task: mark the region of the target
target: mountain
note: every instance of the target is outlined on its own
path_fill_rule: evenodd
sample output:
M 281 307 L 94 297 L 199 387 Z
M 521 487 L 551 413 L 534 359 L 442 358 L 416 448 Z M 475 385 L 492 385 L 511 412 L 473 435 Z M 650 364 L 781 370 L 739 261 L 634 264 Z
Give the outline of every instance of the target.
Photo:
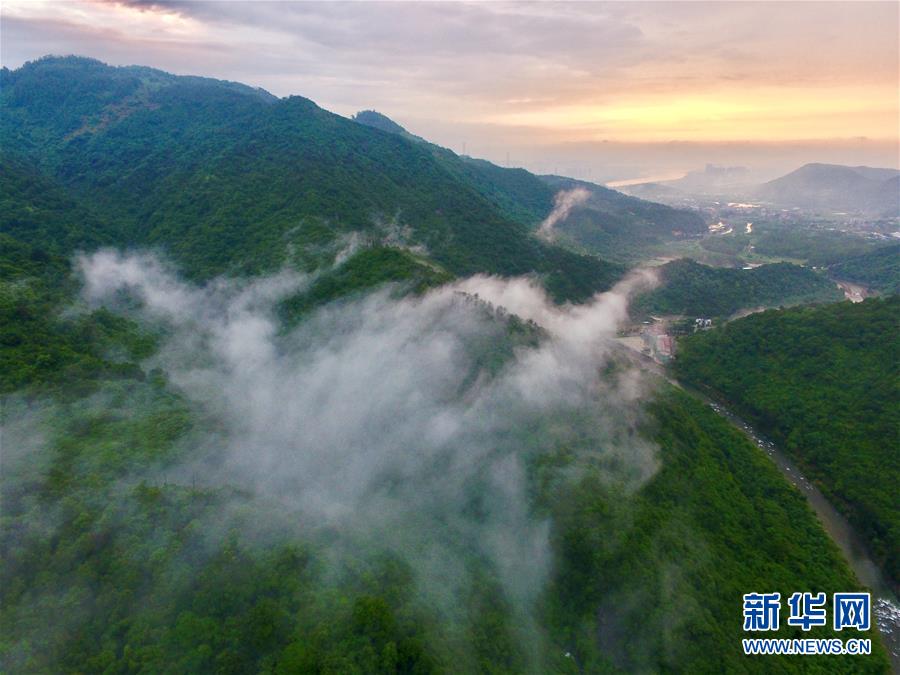
M 251 87 L 75 58 L 48 58 L 0 75 L 0 403 L 3 443 L 0 483 L 0 668 L 3 672 L 304 673 L 738 672 L 749 667 L 741 648 L 741 596 L 750 590 L 835 592 L 862 589 L 804 500 L 745 436 L 701 401 L 636 368 L 610 338 L 625 301 L 621 295 L 570 305 L 617 280 L 625 268 L 551 245 L 534 234 L 560 189 L 583 189 L 588 196 L 569 218 L 601 217 L 603 203 L 643 237 L 669 237 L 678 214 L 601 189 L 457 157 L 445 149 L 330 114 L 300 96 L 281 100 Z M 889 663 L 874 630 L 872 656 L 768 657 L 764 667 L 782 672 L 886 672 Z M 807 633 L 783 624 L 775 637 L 843 638 L 829 625 Z M 521 279 L 482 278 L 474 272 L 527 275 L 549 287 L 557 303 Z M 526 317 L 534 314 L 573 327 L 553 334 Z
M 382 239 L 401 232 L 406 245 L 424 247 L 433 260 L 455 274 L 483 272 L 505 275 L 535 273 L 544 277 L 549 288 L 561 298 L 582 299 L 608 286 L 624 271 L 621 267 L 545 244 L 531 235 L 528 227 L 508 217 L 419 144 L 327 112 L 301 96 L 278 99 L 258 90 L 231 83 L 168 74 L 143 67 L 113 68 L 87 58 L 45 58 L 2 73 L 0 145 L 20 164 L 25 164 L 104 220 L 117 225 L 119 246 L 159 246 L 194 278 L 206 278 L 223 272 L 246 274 L 272 269 L 289 260 L 306 267 L 322 264 L 322 252 L 355 231 Z
M 0 233 L 28 244 L 33 244 L 46 251 L 61 255 L 80 249 L 90 249 L 113 244 L 124 235 L 120 229 L 99 216 L 73 196 L 55 180 L 42 173 L 35 165 L 7 153 L 1 153 L 0 161 Z
M 419 142 L 423 142 L 423 139 L 408 132 L 403 127 L 384 115 L 374 110 L 367 110 L 359 112 L 352 117 L 353 121 L 388 133 L 392 133 Z
M 896 585 L 900 579 L 900 513 L 895 491 L 900 477 L 900 456 L 897 452 L 897 431 L 900 426 L 900 410 L 896 404 L 900 379 L 900 343 L 896 326 L 900 320 L 900 297 L 895 297 L 765 312 L 728 323 L 720 328 L 690 336 L 682 340 L 675 366 L 679 377 L 726 400 L 742 412 L 804 467 L 838 509 L 846 513 Z
M 556 227 L 587 247 L 600 251 L 605 247 L 614 250 L 610 243 L 600 242 L 630 237 L 646 243 L 699 235 L 707 233 L 707 227 L 702 217 L 697 213 L 635 198 L 596 184 L 558 176 L 542 176 L 543 181 L 555 191 L 581 188 L 589 192 L 587 200 L 573 209 L 569 218 L 561 220 Z
M 659 268 L 660 287 L 637 299 L 634 305 L 636 312 L 686 315 L 690 317 L 727 317 L 742 309 L 785 306 L 813 302 L 832 302 L 842 299 L 842 294 L 832 281 L 808 268 L 786 263 L 769 264 L 749 269 L 740 269 L 711 267 L 689 259 L 681 259 L 667 263 Z
M 872 198 L 873 203 L 877 205 L 876 207 L 882 213 L 890 217 L 897 217 L 900 213 L 900 173 L 894 173 L 894 175 L 888 177 L 883 180 L 877 179 L 880 181 L 874 191 Z
M 535 229 L 554 208 L 554 198 L 560 191 L 580 188 L 588 192 L 589 197 L 574 208 L 555 227 L 563 236 L 562 241 L 606 259 L 632 264 L 652 255 L 649 250 L 671 240 L 707 232 L 702 216 L 693 212 L 639 199 L 593 183 L 557 176 L 537 176 L 523 169 L 500 167 L 488 161 L 458 156 L 448 150 L 432 144 L 426 144 L 434 156 L 460 180 L 468 184 L 509 218 Z M 421 140 L 386 117 L 373 111 L 363 111 L 354 116 L 356 121 L 409 138 Z
M 558 242 L 631 266 L 655 257 L 665 250 L 667 244 L 687 238 L 700 236 L 707 231 L 706 223 L 698 213 L 636 198 L 592 183 L 564 177 L 548 175 L 540 178 L 554 193 L 580 191 L 585 195 L 585 199 L 574 204 L 563 217 L 555 222 L 553 229 Z
M 738 166 L 722 166 L 708 164 L 701 170 L 693 170 L 676 179 L 657 182 L 640 183 L 621 187 L 622 191 L 633 196 L 674 206 L 695 204 L 698 198 L 704 201 L 719 199 L 726 201 L 741 199 L 749 195 L 759 182 L 757 174 L 746 167 Z
M 781 205 L 816 210 L 826 209 L 874 214 L 885 217 L 900 217 L 900 171 L 895 170 L 813 163 L 805 165 L 791 173 L 760 186 L 755 193 L 756 198 Z
M 747 167 L 737 166 L 720 166 L 712 164 L 707 164 L 702 171 L 698 170 L 691 171 L 681 178 L 667 183 L 665 184 L 692 194 L 718 194 L 739 192 L 752 183 L 752 173 Z

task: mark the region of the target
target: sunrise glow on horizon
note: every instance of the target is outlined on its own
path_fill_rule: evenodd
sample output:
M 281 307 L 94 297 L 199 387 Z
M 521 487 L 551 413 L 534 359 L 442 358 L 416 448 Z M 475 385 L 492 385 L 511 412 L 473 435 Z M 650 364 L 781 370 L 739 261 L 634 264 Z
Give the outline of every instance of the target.
M 382 111 L 425 137 L 450 146 L 493 150 L 584 143 L 848 142 L 858 138 L 888 146 L 899 140 L 898 3 L 508 3 L 309 3 L 185 2 L 181 0 L 59 2 L 8 0 L 3 5 L 2 65 L 12 68 L 48 53 L 87 55 L 115 65 L 141 64 L 173 72 L 235 80 L 264 88 L 279 96 L 298 94 L 344 116 L 369 107 Z

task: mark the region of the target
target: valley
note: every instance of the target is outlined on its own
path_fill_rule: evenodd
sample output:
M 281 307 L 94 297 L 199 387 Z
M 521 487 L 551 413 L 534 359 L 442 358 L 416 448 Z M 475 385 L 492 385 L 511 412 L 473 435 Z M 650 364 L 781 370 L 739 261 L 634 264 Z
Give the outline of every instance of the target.
M 811 207 L 756 206 L 744 192 L 698 192 L 696 174 L 678 178 L 675 197 L 654 186 L 621 184 L 631 195 L 587 181 L 494 164 L 435 145 L 374 110 L 340 116 L 299 95 L 281 97 L 241 84 L 77 57 L 46 56 L 0 74 L 0 498 L 0 668 L 5 672 L 375 673 L 888 672 L 898 657 L 897 381 L 897 218 L 885 209 L 827 220 Z M 871 638 L 872 655 L 747 657 L 741 650 L 743 595 L 753 592 L 852 592 L 875 592 L 877 631 L 780 625 L 773 638 Z M 891 176 L 856 166 L 842 175 L 882 198 Z M 811 200 L 823 170 L 800 173 Z
M 748 424 L 717 403 L 709 403 L 713 409 L 747 434 L 760 450 L 766 453 L 779 469 L 786 480 L 803 493 L 826 531 L 839 548 L 861 583 L 873 591 L 875 620 L 888 649 L 895 669 L 900 665 L 900 604 L 890 584 L 883 575 L 879 566 L 868 553 L 862 539 L 846 519 L 831 504 L 822 493 L 776 445 L 759 434 Z

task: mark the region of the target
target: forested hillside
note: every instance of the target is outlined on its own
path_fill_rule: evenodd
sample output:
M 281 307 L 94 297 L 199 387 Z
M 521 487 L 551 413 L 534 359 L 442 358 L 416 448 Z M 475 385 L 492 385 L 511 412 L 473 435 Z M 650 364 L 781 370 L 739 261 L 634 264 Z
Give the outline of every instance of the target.
M 681 259 L 667 263 L 659 268 L 660 286 L 637 300 L 634 310 L 642 312 L 708 317 L 726 317 L 742 309 L 783 306 L 813 302 L 828 302 L 840 300 L 843 296 L 833 282 L 808 268 L 786 263 L 769 264 L 751 269 L 740 269 L 711 267 L 689 259 Z
M 850 591 L 859 585 L 801 496 L 744 436 L 698 400 L 637 369 L 613 339 L 636 280 L 595 298 L 624 275 L 626 266 L 558 247 L 533 235 L 558 190 L 580 185 L 467 159 L 402 134 L 373 115 L 378 129 L 330 114 L 300 96 L 282 99 L 242 85 L 72 58 L 45 58 L 0 76 L 0 419 L 4 447 L 0 486 L 0 671 L 12 673 L 324 673 L 887 672 L 889 661 L 876 631 L 838 635 L 873 639 L 874 654 L 866 657 L 745 657 L 741 652 L 742 594 L 752 591 Z M 800 356 L 819 350 L 838 359 L 834 387 L 849 382 L 846 406 L 866 405 L 866 428 L 837 417 L 872 458 L 890 420 L 875 416 L 894 395 L 883 368 L 870 392 L 861 389 L 876 356 L 865 351 L 897 308 L 885 302 L 860 306 L 875 315 L 864 330 L 850 319 L 843 343 L 802 344 Z M 672 228 L 703 227 L 697 217 L 594 187 L 573 222 L 586 218 L 622 234 L 611 247 L 624 257 L 673 235 Z M 817 274 L 773 265 L 777 288 L 817 290 Z M 871 488 L 848 496 L 883 518 L 884 490 Z M 830 625 L 806 633 L 783 624 L 778 637 L 836 637 Z M 797 448 L 818 435 L 798 422 Z M 726 302 L 765 292 L 738 286 Z M 713 302 L 696 284 L 680 291 Z
M 329 539 L 299 531 L 289 512 L 226 485 L 214 489 L 190 474 L 165 480 L 165 468 L 183 462 L 211 422 L 157 376 L 130 375 L 98 381 L 92 397 L 67 401 L 8 399 L 3 407 L 6 443 L 29 443 L 31 457 L 8 456 L 2 478 L 4 513 L 0 659 L 6 672 L 323 672 L 633 672 L 637 671 L 728 672 L 748 667 L 740 648 L 741 594 L 754 587 L 788 594 L 804 586 L 830 593 L 855 588 L 854 579 L 801 497 L 741 434 L 703 405 L 676 391 L 665 391 L 652 405 L 645 432 L 660 445 L 662 468 L 649 484 L 634 494 L 610 482 L 603 466 L 571 474 L 583 447 L 546 444 L 529 471 L 537 511 L 551 516 L 553 572 L 532 619 L 520 615 L 488 562 L 462 550 L 469 592 L 449 615 L 427 601 L 415 568 L 402 556 L 369 543 L 341 553 L 337 568 Z M 885 672 L 887 664 L 875 633 L 873 657 L 771 657 L 758 667 L 767 672 Z M 778 637 L 834 636 L 829 628 L 806 633 L 784 626 Z M 32 445 L 36 421 L 44 431 L 46 446 Z
M 779 224 L 757 223 L 754 227 L 754 236 L 744 242 L 753 244 L 756 252 L 765 256 L 780 257 L 801 260 L 811 266 L 831 266 L 850 258 L 861 256 L 875 251 L 885 246 L 884 242 L 875 241 L 856 234 L 842 232 L 829 229 L 814 229 L 790 227 Z
M 563 241 L 609 260 L 632 263 L 653 255 L 652 251 L 666 241 L 707 232 L 702 216 L 695 213 L 635 198 L 593 183 L 557 176 L 536 176 L 521 168 L 504 168 L 487 161 L 457 156 L 450 151 L 431 144 L 426 144 L 440 162 L 451 172 L 476 190 L 510 218 L 535 229 L 554 207 L 554 196 L 561 191 L 580 189 L 587 191 L 586 199 L 557 224 L 557 230 L 564 235 Z M 356 121 L 409 138 L 419 139 L 384 116 L 372 111 L 363 111 L 356 116 Z
M 816 307 L 769 311 L 729 323 L 723 327 L 683 339 L 674 368 L 679 377 L 728 400 L 782 446 L 802 465 L 837 507 L 846 513 L 896 584 L 900 576 L 900 506 L 897 499 L 897 486 L 900 482 L 900 457 L 896 451 L 900 412 L 896 404 L 900 390 L 900 297 L 895 295 L 885 299 L 870 299 L 858 304 L 846 302 Z
M 697 213 L 635 198 L 595 184 L 557 176 L 542 176 L 545 183 L 555 191 L 580 189 L 587 190 L 588 199 L 572 211 L 568 217 L 557 224 L 556 228 L 562 235 L 584 249 L 600 256 L 633 264 L 663 252 L 665 243 L 698 236 L 707 232 L 707 227 L 702 217 Z
M 455 274 L 486 272 L 507 275 L 535 273 L 546 277 L 548 287 L 561 298 L 582 299 L 607 286 L 624 271 L 620 267 L 545 244 L 530 236 L 528 227 L 505 216 L 471 186 L 456 177 L 423 146 L 324 111 L 303 97 L 278 99 L 248 87 L 205 79 L 177 77 L 145 68 L 112 68 L 93 60 L 72 57 L 43 59 L 2 74 L 2 143 L 4 155 L 14 153 L 28 171 L 42 171 L 46 177 L 121 231 L 117 244 L 160 246 L 195 279 L 222 273 L 252 273 L 272 269 L 287 261 L 309 266 L 322 262 L 310 252 L 336 245 L 342 235 L 357 231 L 383 237 L 400 234 L 404 244 L 424 246 L 428 254 Z
M 829 273 L 838 279 L 860 283 L 876 291 L 886 293 L 900 293 L 900 244 L 879 248 L 869 253 L 846 259 L 829 267 Z

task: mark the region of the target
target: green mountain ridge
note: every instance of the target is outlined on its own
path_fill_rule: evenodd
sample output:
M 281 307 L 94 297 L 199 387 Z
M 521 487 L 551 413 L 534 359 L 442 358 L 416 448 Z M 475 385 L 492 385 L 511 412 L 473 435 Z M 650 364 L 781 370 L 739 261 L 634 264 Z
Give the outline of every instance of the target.
M 161 246 L 191 277 L 204 278 L 225 272 L 246 274 L 273 269 L 287 261 L 287 250 L 301 251 L 352 231 L 373 232 L 379 222 L 410 228 L 412 244 L 425 246 L 431 257 L 457 275 L 484 272 L 505 275 L 534 273 L 545 277 L 549 288 L 560 298 L 582 299 L 608 287 L 624 271 L 621 267 L 544 244 L 529 235 L 528 228 L 502 215 L 471 186 L 459 180 L 427 150 L 393 134 L 383 133 L 325 111 L 299 96 L 274 101 L 253 89 L 194 78 L 182 78 L 143 68 L 112 68 L 95 61 L 76 58 L 46 58 L 3 73 L 0 97 L 4 117 L 0 137 L 5 154 L 15 152 L 123 232 L 116 244 L 128 246 Z
M 462 180 L 470 184 L 509 218 L 535 228 L 553 209 L 555 196 L 560 190 L 585 189 L 589 194 L 587 201 L 575 207 L 567 218 L 558 223 L 557 228 L 576 246 L 595 255 L 625 263 L 638 262 L 648 249 L 669 240 L 707 232 L 704 221 L 698 214 L 635 198 L 593 183 L 552 175 L 538 176 L 520 168 L 505 168 L 484 160 L 456 156 L 451 151 L 432 144 L 427 144 L 437 159 Z M 373 111 L 363 111 L 356 116 L 356 121 L 392 133 L 425 142 L 385 116 Z
M 591 196 L 558 227 L 567 246 L 614 253 L 617 260 L 634 260 L 662 241 L 701 230 L 700 218 L 582 182 L 499 167 L 403 135 L 371 113 L 348 121 L 300 97 L 280 99 L 244 85 L 168 74 L 144 67 L 112 68 L 92 59 L 53 57 L 0 73 L 0 418 L 5 446 L 0 483 L 0 671 L 14 673 L 352 673 L 889 672 L 879 633 L 782 627 L 773 637 L 870 637 L 872 657 L 745 657 L 740 646 L 742 594 L 752 591 L 849 591 L 859 585 L 798 490 L 738 431 L 696 399 L 655 379 L 643 383 L 655 393 L 617 408 L 617 391 L 634 384 L 629 360 L 617 351 L 578 373 L 588 392 L 561 391 L 553 407 L 522 401 L 521 389 L 495 389 L 517 363 L 536 361 L 547 332 L 482 300 L 454 295 L 451 309 L 387 349 L 377 340 L 350 341 L 359 321 L 370 320 L 388 335 L 457 277 L 478 273 L 537 276 L 558 303 L 582 301 L 620 279 L 627 267 L 544 242 L 533 235 L 558 191 L 584 187 Z M 437 390 L 441 407 L 427 432 L 399 436 L 405 472 L 378 465 L 377 495 L 337 505 L 367 523 L 399 493 L 445 497 L 459 474 L 470 478 L 438 519 L 416 511 L 407 523 L 429 534 L 405 551 L 292 510 L 296 489 L 280 494 L 250 480 L 216 481 L 243 432 L 309 414 L 284 400 L 316 401 L 330 394 L 328 373 L 345 380 L 320 426 L 343 441 L 351 417 L 364 416 L 360 459 L 409 416 L 380 400 L 416 377 Z M 98 308 L 81 299 L 72 256 L 102 248 L 159 253 L 182 273 L 176 288 L 210 301 L 214 290 L 286 267 L 313 274 L 309 284 L 257 316 L 246 339 L 271 318 L 276 363 L 300 373 L 253 406 L 257 422 L 229 418 L 213 379 L 205 398 L 190 394 L 216 359 L 214 334 L 181 334 L 141 313 L 134 297 Z M 486 456 L 512 451 L 522 470 L 448 460 L 447 433 L 465 448 L 479 441 L 479 423 L 497 431 Z M 446 358 L 447 372 L 430 372 L 428 358 L 358 381 L 355 372 L 406 353 Z M 264 467 L 265 482 L 292 477 L 290 455 L 311 431 L 303 425 L 286 439 L 284 462 Z M 755 276 L 795 280 L 815 291 L 820 276 L 795 266 L 768 266 Z M 526 560 L 512 560 L 524 519 L 547 543 Z M 546 562 L 546 579 L 521 594 L 519 570 Z M 680 260 L 669 267 L 692 279 L 722 272 Z M 190 376 L 167 367 L 168 349 L 188 350 Z M 516 513 L 504 490 L 520 480 L 527 500 Z M 459 344 L 443 339 L 458 326 L 480 328 Z M 253 376 L 260 367 L 252 358 L 224 370 Z M 268 449 L 259 441 L 244 448 L 255 466 Z M 243 381 L 234 398 L 251 403 L 259 392 Z M 645 468 L 627 450 L 653 447 Z M 414 405 L 423 392 L 413 387 L 395 406 Z M 438 572 L 423 579 L 415 563 L 423 558 Z M 526 412 L 516 424 L 502 418 L 520 403 Z M 472 404 L 494 390 L 500 407 Z M 391 536 L 407 532 L 403 522 L 387 521 Z M 380 313 L 402 301 L 405 311 L 385 318 Z M 498 565 L 485 546 L 508 552 Z M 495 524 L 474 542 L 466 532 Z M 199 310 L 185 323 L 200 326 L 206 319 Z M 236 304 L 225 318 L 253 310 Z
M 896 586 L 900 575 L 900 512 L 895 494 L 900 475 L 896 442 L 900 421 L 897 407 L 900 355 L 897 327 L 900 322 L 900 295 L 885 298 L 764 312 L 682 340 L 675 364 L 676 373 L 687 382 L 717 394 L 734 405 L 797 460 L 861 534 Z
M 884 673 L 888 667 L 876 635 L 873 657 L 773 657 L 749 666 L 740 649 L 741 594 L 757 586 L 787 594 L 807 585 L 828 593 L 856 588 L 851 574 L 800 495 L 749 441 L 705 406 L 681 392 L 664 387 L 650 404 L 643 434 L 659 443 L 662 467 L 649 483 L 633 494 L 609 484 L 602 469 L 580 471 L 570 485 L 574 459 L 585 450 L 575 440 L 545 448 L 529 471 L 539 512 L 552 517 L 553 574 L 535 615 L 540 629 L 513 614 L 491 571 L 475 556 L 465 562 L 474 575 L 462 616 L 441 616 L 421 600 L 411 568 L 400 558 L 359 549 L 338 569 L 317 541 L 297 536 L 286 515 L 247 494 L 159 478 L 159 468 L 185 460 L 194 438 L 211 424 L 159 375 L 145 376 L 139 369 L 100 377 L 92 397 L 25 402 L 14 397 L 3 405 L 8 440 L 18 441 L 14 422 L 27 406 L 46 418 L 47 450 L 33 451 L 34 462 L 10 461 L 0 479 L 4 508 L 0 537 L 5 563 L 0 578 L 0 661 L 7 672 L 111 671 L 270 672 L 520 672 L 750 671 Z M 538 427 L 521 431 L 526 444 L 539 446 L 559 432 Z M 806 633 L 783 626 L 776 637 L 834 637 L 830 628 Z M 264 523 L 280 535 L 248 536 Z M 228 513 L 229 531 L 220 532 L 223 513 Z

